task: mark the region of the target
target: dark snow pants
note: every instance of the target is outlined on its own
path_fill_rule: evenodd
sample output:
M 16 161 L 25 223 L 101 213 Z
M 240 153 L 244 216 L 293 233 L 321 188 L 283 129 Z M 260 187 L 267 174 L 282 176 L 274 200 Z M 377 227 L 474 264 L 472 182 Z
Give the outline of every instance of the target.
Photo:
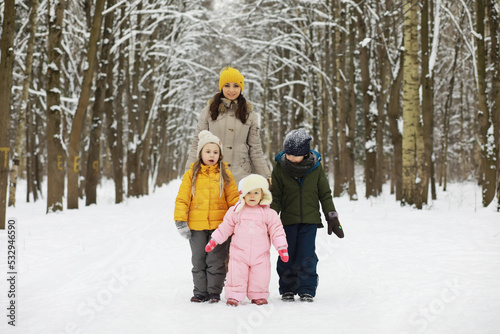
M 318 281 L 317 268 L 318 258 L 315 251 L 315 241 L 317 230 L 317 225 L 313 224 L 295 224 L 293 225 L 284 225 L 288 245 L 289 261 L 285 263 L 278 257 L 277 270 L 279 277 L 279 290 L 280 294 L 287 292 L 292 292 L 299 295 L 306 293 L 315 296 Z
M 205 247 L 211 238 L 212 230 L 197 231 L 191 230 L 192 234 L 190 241 L 190 243 L 192 254 L 192 271 L 194 287 L 193 294 L 207 297 L 209 293 L 221 294 L 226 276 L 226 267 L 225 263 L 228 255 L 228 241 L 214 248 L 214 250 L 208 253 L 205 251 Z

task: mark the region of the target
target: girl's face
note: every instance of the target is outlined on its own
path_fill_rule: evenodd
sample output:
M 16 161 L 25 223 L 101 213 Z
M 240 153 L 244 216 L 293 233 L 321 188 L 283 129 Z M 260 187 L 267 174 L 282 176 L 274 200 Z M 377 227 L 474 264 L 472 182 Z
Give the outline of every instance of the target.
M 286 159 L 293 163 L 300 163 L 304 158 L 304 156 L 295 156 L 287 154 L 286 155 Z
M 218 145 L 214 143 L 208 143 L 202 148 L 201 153 L 201 157 L 203 164 L 210 166 L 212 166 L 218 163 L 220 155 L 220 149 Z
M 237 83 L 231 82 L 229 82 L 224 85 L 222 89 L 224 97 L 225 97 L 230 100 L 233 101 L 237 99 L 241 92 L 241 88 L 240 87 Z
M 259 204 L 262 198 L 262 190 L 259 188 L 257 188 L 250 191 L 244 196 L 245 204 L 251 207 L 255 206 Z

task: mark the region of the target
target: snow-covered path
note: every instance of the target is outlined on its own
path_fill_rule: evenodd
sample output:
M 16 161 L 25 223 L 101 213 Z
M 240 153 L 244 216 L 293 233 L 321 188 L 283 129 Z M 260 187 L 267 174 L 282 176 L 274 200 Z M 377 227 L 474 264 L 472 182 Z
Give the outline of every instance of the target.
M 401 207 L 388 192 L 379 198 L 352 202 L 345 197 L 334 199 L 346 234 L 344 240 L 328 235 L 324 229 L 319 231 L 317 242 L 320 282 L 315 303 L 284 303 L 280 301 L 277 286 L 277 276 L 273 268 L 270 303 L 265 306 L 250 305 L 248 301 L 236 308 L 226 306 L 224 301 L 218 304 L 194 304 L 189 302 L 192 291 L 189 243 L 178 235 L 172 222 L 174 202 L 180 180 L 158 189 L 149 197 L 127 199 L 123 204 L 115 205 L 113 185 L 107 182 L 99 191 L 98 206 L 85 207 L 81 202 L 80 209 L 45 215 L 45 203 L 19 203 L 16 209 L 8 209 L 8 216 L 17 218 L 17 257 L 18 261 L 16 327 L 8 326 L 8 282 L 4 277 L 0 282 L 1 307 L 0 333 L 303 333 L 500 333 L 500 215 L 491 207 L 481 208 L 480 189 L 471 184 L 452 184 L 447 193 L 438 193 L 438 199 L 423 210 Z M 0 231 L 0 258 L 3 275 L 7 277 L 7 232 Z M 272 260 L 274 269 L 277 255 L 273 249 Z

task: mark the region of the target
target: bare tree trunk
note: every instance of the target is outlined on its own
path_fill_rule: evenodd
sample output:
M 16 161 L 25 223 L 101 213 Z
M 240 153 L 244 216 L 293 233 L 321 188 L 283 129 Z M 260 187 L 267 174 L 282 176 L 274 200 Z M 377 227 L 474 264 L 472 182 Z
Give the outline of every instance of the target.
M 333 72 L 336 76 L 336 89 L 334 89 L 336 96 L 336 115 L 333 115 L 332 118 L 336 117 L 338 119 L 337 130 L 333 127 L 332 131 L 338 131 L 338 155 L 335 159 L 336 169 L 333 193 L 335 197 L 340 197 L 344 191 L 349 189 L 348 174 L 347 129 L 348 109 L 346 104 L 347 100 L 348 86 L 346 68 L 347 52 L 346 47 L 347 41 L 347 33 L 342 29 L 335 29 L 333 38 L 336 40 L 338 37 L 338 49 L 337 42 L 333 43 L 334 48 Z M 339 4 L 341 7 L 335 10 L 335 20 L 339 22 L 339 26 L 343 27 L 347 27 L 345 9 L 345 4 Z M 336 5 L 331 7 L 337 8 Z
M 49 13 L 55 13 L 55 17 L 49 16 L 48 62 L 54 66 L 49 66 L 47 70 L 47 157 L 48 164 L 47 179 L 47 212 L 63 211 L 64 181 L 64 161 L 66 157 L 66 153 L 64 149 L 63 126 L 63 111 L 61 105 L 61 60 L 62 56 L 61 51 L 63 24 L 66 2 L 63 0 L 53 2 L 49 1 L 49 6 L 55 5 L 55 8 L 49 8 Z
M 500 50 L 497 48 L 497 65 L 496 72 L 497 70 L 496 81 L 496 88 L 497 86 L 496 95 L 496 120 L 495 122 L 497 126 L 496 131 L 496 138 L 495 142 L 497 143 L 497 195 L 498 201 L 497 208 L 497 212 L 500 212 L 500 54 Z M 497 24 L 500 24 L 498 21 L 500 21 L 500 14 L 497 10 Z M 500 10 L 500 0 L 499 0 L 497 8 Z M 497 43 L 498 48 L 498 39 L 500 39 L 500 36 L 498 36 Z
M 40 159 L 41 151 L 40 147 L 42 140 L 39 136 L 40 131 L 37 130 L 42 127 L 39 121 L 40 116 L 38 110 L 37 104 L 35 101 L 31 101 L 28 105 L 27 112 L 26 143 L 26 150 L 28 153 L 26 168 L 27 168 L 27 186 L 26 201 L 30 203 L 30 194 L 32 194 L 34 203 L 38 200 L 39 193 L 41 194 L 42 175 Z M 64 189 L 63 185 L 62 189 Z
M 360 56 L 361 86 L 363 101 L 363 108 L 365 131 L 365 164 L 364 168 L 365 174 L 365 185 L 366 189 L 365 196 L 367 198 L 377 195 L 377 188 L 376 184 L 377 170 L 377 132 L 378 116 L 372 109 L 373 97 L 373 93 L 369 91 L 371 85 L 370 74 L 370 69 L 369 44 L 359 48 Z M 364 19 L 364 2 L 359 3 L 359 12 L 357 10 L 359 34 L 359 40 L 364 41 L 367 37 L 367 28 Z
M 269 85 L 269 70 L 270 60 L 267 56 L 266 62 L 266 66 L 265 71 L 263 74 L 263 82 L 262 84 L 263 88 L 263 92 L 262 96 L 263 100 L 262 102 L 263 130 L 266 135 L 267 140 L 263 142 L 264 150 L 265 155 L 268 162 L 272 161 L 271 150 L 271 129 L 273 125 L 271 123 L 273 118 L 270 110 L 268 104 L 272 99 L 272 94 Z M 280 70 L 283 71 L 283 69 Z M 161 123 L 164 124 L 164 122 Z
M 394 192 L 397 201 L 402 201 L 402 134 L 399 129 L 399 122 L 401 118 L 400 111 L 400 91 L 403 78 L 404 60 L 404 55 L 401 53 L 399 67 L 397 75 L 391 86 L 388 109 L 388 115 L 391 134 L 391 140 L 394 148 L 392 172 L 392 182 L 394 186 Z
M 491 51 L 489 53 L 493 70 L 492 83 L 492 98 L 493 102 L 492 107 L 492 121 L 494 128 L 494 138 L 497 167 L 496 165 L 497 176 L 496 191 L 498 200 L 497 209 L 500 213 L 500 63 L 499 46 L 500 30 L 499 21 L 500 19 L 498 11 L 500 7 L 497 7 L 494 0 L 490 0 L 488 4 L 488 12 L 490 32 L 491 48 L 490 46 Z
M 417 204 L 417 191 L 416 187 L 417 177 L 417 163 L 416 159 L 417 151 L 417 138 L 418 134 L 417 129 L 420 119 L 419 89 L 418 46 L 418 5 L 409 1 L 405 3 L 404 26 L 404 46 L 405 54 L 403 80 L 403 127 L 402 152 L 403 156 L 402 165 L 402 204 Z
M 421 18 L 421 27 L 422 63 L 421 83 L 422 91 L 422 106 L 421 110 L 423 123 L 423 130 L 424 146 L 423 174 L 421 175 L 422 197 L 423 203 L 428 203 L 428 191 L 430 182 L 433 178 L 431 174 L 432 167 L 433 143 L 433 130 L 434 124 L 433 119 L 434 115 L 434 91 L 434 74 L 430 70 L 429 64 L 430 54 L 429 42 L 432 37 L 432 28 L 430 34 L 429 27 L 433 22 L 429 18 L 432 5 L 433 0 L 424 0 L 422 5 Z M 437 195 L 433 192 L 433 199 Z
M 480 136 L 482 156 L 482 198 L 483 206 L 488 206 L 494 198 L 496 189 L 496 162 L 495 145 L 493 135 L 493 131 L 489 131 L 492 126 L 490 118 L 491 116 L 488 109 L 486 91 L 486 69 L 485 34 L 485 28 L 484 24 L 485 16 L 485 0 L 476 0 L 476 30 L 478 37 L 476 40 L 477 47 L 478 97 L 478 111 L 477 116 L 480 128 Z
M 141 182 L 140 161 L 140 136 L 143 123 L 143 119 L 141 103 L 142 97 L 139 85 L 139 79 L 143 72 L 141 64 L 141 42 L 137 37 L 133 46 L 133 73 L 131 76 L 132 85 L 131 90 L 131 104 L 128 117 L 129 141 L 127 156 L 128 190 L 128 196 L 140 196 L 142 187 L 140 183 Z M 143 7 L 142 2 L 138 4 L 138 12 L 135 24 L 137 29 L 141 29 L 142 25 L 142 15 L 140 14 Z M 129 58 L 132 57 L 132 53 Z
M 154 103 L 157 92 L 155 88 L 155 83 L 156 79 L 153 70 L 156 66 L 156 57 L 151 54 L 147 54 L 146 59 L 144 63 L 146 67 L 143 73 L 148 73 L 149 79 L 145 80 L 147 82 L 144 101 L 144 105 L 140 114 L 143 118 L 140 123 L 140 143 L 139 147 L 140 161 L 140 166 L 138 170 L 140 177 L 140 195 L 149 195 L 149 180 L 152 168 L 151 159 L 151 148 L 153 121 L 156 117 L 156 107 Z M 155 29 L 152 34 L 147 44 L 148 48 L 152 48 L 153 44 L 158 39 L 158 29 Z M 149 26 L 152 22 L 147 22 L 145 26 Z
M 346 155 L 346 173 L 349 187 L 348 190 L 350 200 L 357 200 L 357 194 L 355 180 L 355 152 L 354 154 L 355 140 L 356 114 L 355 80 L 354 49 L 356 38 L 356 27 L 353 21 L 350 25 L 349 42 L 351 49 L 349 53 L 349 71 L 348 98 L 347 116 Z
M 338 38 L 336 30 L 331 27 L 327 28 L 327 37 L 329 40 L 329 46 L 327 50 L 327 63 L 326 68 L 327 74 L 331 81 L 331 88 L 329 92 L 329 97 L 332 103 L 331 110 L 331 114 L 328 118 L 328 124 L 331 135 L 331 149 L 328 153 L 333 176 L 333 195 L 338 197 L 341 192 L 341 175 L 339 153 L 339 128 L 338 124 L 339 112 L 339 95 L 337 89 L 339 86 L 337 59 L 338 45 L 337 47 Z M 334 0 L 330 0 L 328 4 L 333 21 L 337 21 L 338 11 Z
M 453 95 L 455 88 L 455 79 L 460 47 L 461 47 L 461 39 L 459 39 L 455 45 L 455 54 L 451 73 L 451 77 L 449 85 L 448 94 L 446 98 L 444 107 L 443 126 L 442 151 L 443 158 L 442 159 L 443 186 L 443 190 L 446 191 L 447 185 L 448 154 L 448 149 L 450 121 L 450 113 Z
M 20 159 L 24 158 L 25 154 L 25 144 L 23 147 L 23 139 L 25 138 L 26 124 L 26 111 L 28 103 L 29 93 L 29 88 L 31 80 L 31 75 L 33 59 L 33 55 L 35 36 L 37 25 L 38 0 L 33 0 L 31 3 L 31 10 L 29 18 L 29 35 L 28 46 L 26 55 L 25 76 L 23 83 L 23 87 L 21 95 L 21 101 L 17 113 L 18 117 L 19 117 L 16 129 L 16 138 L 15 140 L 13 162 L 10 178 L 9 201 L 9 206 L 15 206 L 16 198 L 17 179 Z
M 124 110 L 122 102 L 125 94 L 125 59 L 124 50 L 120 48 L 118 60 L 118 74 L 116 99 L 114 98 L 113 73 L 114 64 L 111 56 L 108 68 L 106 98 L 105 108 L 106 116 L 107 142 L 111 152 L 113 171 L 113 177 L 115 184 L 115 203 L 119 203 L 123 202 L 124 189 L 123 188 L 123 120 Z M 112 7 L 116 0 L 108 0 L 108 7 Z M 119 40 L 123 35 L 124 27 L 120 27 Z M 125 17 L 125 8 L 122 8 L 121 17 Z M 113 15 L 111 13 L 106 15 Z
M 90 132 L 90 142 L 88 156 L 85 193 L 86 197 L 86 205 L 97 204 L 97 186 L 99 182 L 101 168 L 100 164 L 101 152 L 101 140 L 102 126 L 105 107 L 106 87 L 109 82 L 107 75 L 111 72 L 108 67 L 109 63 L 114 15 L 112 11 L 107 14 L 105 18 L 102 47 L 101 51 L 95 95 Z M 115 0 L 108 0 L 108 8 L 113 6 Z
M 88 107 L 88 103 L 90 98 L 92 81 L 96 66 L 97 44 L 99 40 L 103 12 L 106 0 L 97 0 L 96 3 L 89 43 L 88 56 L 88 68 L 84 76 L 81 93 L 76 111 L 74 117 L 71 129 L 68 151 L 67 171 L 68 181 L 67 193 L 68 199 L 67 205 L 68 209 L 78 209 L 79 187 L 80 157 L 80 136 L 83 127 L 85 115 Z
M 386 158 L 384 155 L 384 149 L 385 127 L 387 118 L 386 107 L 390 84 L 390 72 L 389 61 L 385 47 L 390 37 L 390 33 L 389 29 L 384 29 L 382 32 L 379 26 L 377 31 L 381 37 L 382 36 L 385 41 L 384 43 L 377 43 L 376 47 L 378 62 L 378 67 L 380 86 L 375 93 L 378 116 L 378 121 L 377 125 L 378 129 L 376 136 L 376 153 L 377 161 L 375 185 L 377 194 L 381 194 L 383 185 L 387 177 L 387 163 Z M 377 12 L 382 12 L 381 2 L 375 2 Z M 387 15 L 383 22 L 384 26 L 390 26 L 390 21 Z M 391 6 L 391 2 L 385 4 Z
M 10 112 L 12 89 L 12 80 L 14 57 L 15 57 L 14 48 L 15 24 L 15 0 L 5 0 L 4 7 L 2 31 L 0 46 L 0 129 L 2 129 L 0 136 L 0 229 L 5 229 L 6 223 L 7 187 L 8 186 L 9 168 L 10 138 L 9 139 L 10 119 Z

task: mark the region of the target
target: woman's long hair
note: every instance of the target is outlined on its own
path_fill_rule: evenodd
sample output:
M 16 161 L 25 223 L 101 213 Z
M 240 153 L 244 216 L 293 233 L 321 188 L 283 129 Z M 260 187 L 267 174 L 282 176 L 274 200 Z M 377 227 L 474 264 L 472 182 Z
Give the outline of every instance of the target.
M 245 125 L 247 118 L 248 120 L 247 102 L 244 96 L 240 93 L 237 99 L 237 109 L 235 113 L 236 118 L 240 120 Z M 221 100 L 224 96 L 222 92 L 218 92 L 220 93 L 215 94 L 209 107 L 211 119 L 216 120 L 219 114 L 219 106 L 222 102 Z

